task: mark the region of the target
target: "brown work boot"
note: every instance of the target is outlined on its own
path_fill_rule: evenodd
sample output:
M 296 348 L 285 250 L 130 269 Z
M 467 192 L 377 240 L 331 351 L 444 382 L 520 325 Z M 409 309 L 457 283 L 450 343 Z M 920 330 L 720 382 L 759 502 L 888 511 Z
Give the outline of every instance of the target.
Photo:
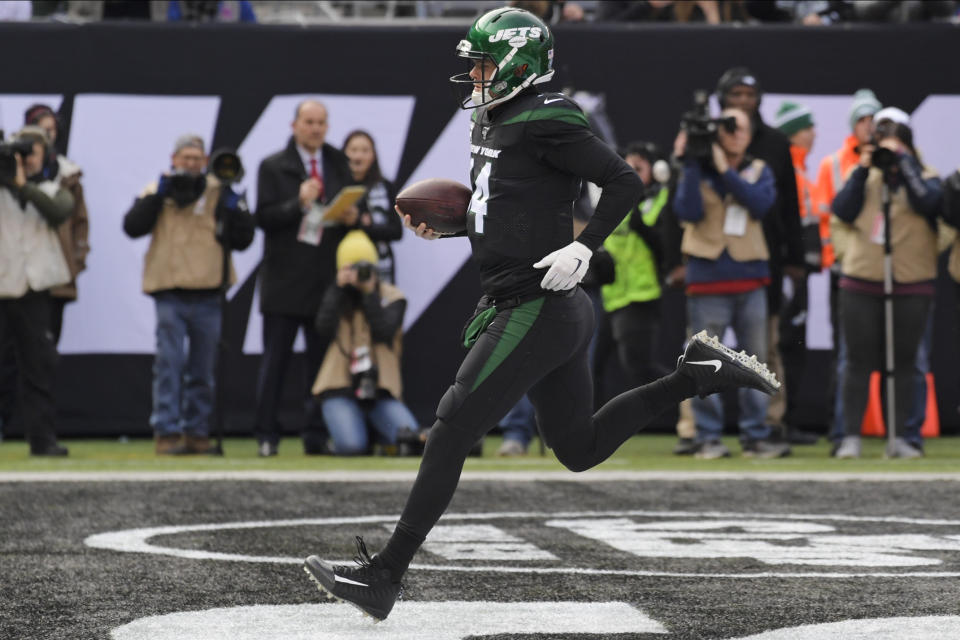
M 182 434 L 174 434 L 172 435 L 159 435 L 155 436 L 155 453 L 158 455 L 178 455 L 183 447 L 183 438 Z
M 184 448 L 184 453 L 189 454 L 206 454 L 210 453 L 211 447 L 209 436 L 193 436 L 188 434 L 185 435 Z

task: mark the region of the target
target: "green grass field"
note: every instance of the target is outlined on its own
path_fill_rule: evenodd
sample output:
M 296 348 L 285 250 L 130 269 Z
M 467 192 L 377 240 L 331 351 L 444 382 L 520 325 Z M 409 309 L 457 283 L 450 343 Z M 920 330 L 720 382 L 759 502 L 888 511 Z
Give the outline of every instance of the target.
M 26 442 L 6 440 L 0 443 L 0 471 L 140 471 L 350 471 L 409 471 L 418 469 L 419 458 L 378 456 L 347 458 L 328 456 L 305 456 L 298 438 L 288 438 L 281 442 L 279 456 L 266 459 L 257 457 L 255 442 L 248 438 L 230 438 L 224 442 L 225 456 L 158 457 L 153 453 L 153 440 L 137 439 L 122 441 L 111 439 L 63 440 L 70 450 L 70 457 L 63 459 L 30 458 Z M 864 456 L 861 460 L 836 460 L 829 457 L 829 443 L 822 438 L 818 445 L 794 447 L 792 457 L 775 460 L 750 460 L 738 456 L 739 448 L 735 437 L 725 438 L 726 445 L 735 453 L 733 458 L 716 460 L 700 460 L 672 455 L 675 437 L 667 435 L 641 435 L 631 439 L 610 459 L 596 468 L 609 471 L 700 471 L 867 472 L 960 472 L 960 438 L 939 438 L 926 441 L 926 458 L 915 460 L 883 460 L 884 439 L 865 439 Z M 467 459 L 466 471 L 554 471 L 564 469 L 550 452 L 541 458 L 537 440 L 531 445 L 531 455 L 518 458 L 497 458 L 495 453 L 501 442 L 499 437 L 487 437 L 484 443 L 484 456 Z

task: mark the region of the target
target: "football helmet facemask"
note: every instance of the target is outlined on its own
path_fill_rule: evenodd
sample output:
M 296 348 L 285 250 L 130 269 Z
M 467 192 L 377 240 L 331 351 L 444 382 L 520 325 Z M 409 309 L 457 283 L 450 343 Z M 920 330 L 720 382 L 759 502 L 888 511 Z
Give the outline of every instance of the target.
M 488 60 L 493 63 L 494 71 L 491 77 L 476 81 L 467 73 L 458 74 L 449 78 L 456 90 L 458 102 L 462 110 L 498 104 L 507 101 L 529 86 L 551 80 L 553 73 L 554 37 L 545 23 L 528 11 L 512 7 L 504 7 L 486 13 L 474 22 L 465 38 L 457 45 L 457 55 L 470 61 L 471 69 L 478 60 L 481 65 Z M 475 85 L 480 85 L 480 90 L 476 89 Z

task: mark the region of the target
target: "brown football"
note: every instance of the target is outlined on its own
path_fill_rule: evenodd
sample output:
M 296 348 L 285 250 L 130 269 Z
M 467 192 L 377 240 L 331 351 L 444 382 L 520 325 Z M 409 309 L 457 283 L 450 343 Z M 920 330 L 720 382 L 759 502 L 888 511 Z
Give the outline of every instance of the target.
M 409 215 L 415 227 L 424 222 L 427 227 L 443 234 L 451 234 L 465 231 L 467 215 L 472 193 L 469 188 L 456 181 L 440 178 L 431 178 L 409 185 L 397 195 L 396 204 L 403 213 Z

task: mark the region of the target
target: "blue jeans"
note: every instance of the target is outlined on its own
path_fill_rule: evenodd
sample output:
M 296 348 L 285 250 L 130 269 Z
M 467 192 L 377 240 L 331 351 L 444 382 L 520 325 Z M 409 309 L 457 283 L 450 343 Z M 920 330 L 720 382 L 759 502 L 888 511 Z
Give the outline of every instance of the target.
M 499 423 L 503 433 L 504 440 L 514 440 L 522 443 L 525 447 L 529 445 L 536 431 L 535 410 L 527 395 L 524 395 Z
M 704 329 L 721 339 L 728 326 L 732 328 L 737 337 L 739 348 L 760 357 L 767 353 L 767 302 L 765 288 L 760 288 L 742 294 L 691 296 L 687 298 L 687 313 L 690 332 L 694 334 Z M 770 436 L 770 428 L 764 423 L 770 397 L 755 389 L 739 389 L 738 394 L 740 415 L 738 422 L 742 438 L 749 440 L 765 439 Z M 697 426 L 697 440 L 701 442 L 716 440 L 721 437 L 724 423 L 723 405 L 719 395 L 715 394 L 703 399 L 693 397 L 692 406 Z
M 930 358 L 932 343 L 934 312 L 933 305 L 931 306 L 924 332 L 918 349 L 915 366 L 916 367 L 913 397 L 908 400 L 911 404 L 911 408 L 905 423 L 904 436 L 907 441 L 918 447 L 922 447 L 923 439 L 921 432 L 923 424 L 926 419 L 926 412 L 927 392 L 926 375 L 930 370 Z
M 369 449 L 368 422 L 379 435 L 379 440 L 385 444 L 395 444 L 398 430 L 402 427 L 408 427 L 415 431 L 419 430 L 417 420 L 402 402 L 390 397 L 378 398 L 371 404 L 362 405 L 352 397 L 342 396 L 331 396 L 321 400 L 321 411 L 334 445 L 334 453 L 338 455 L 365 455 Z
M 214 371 L 221 324 L 221 312 L 217 293 L 202 294 L 196 293 L 181 294 L 169 291 L 154 294 L 157 317 L 156 328 L 156 354 L 154 366 L 153 403 L 150 424 L 156 435 L 173 435 L 182 433 L 202 437 L 209 434 L 209 420 L 213 409 Z

